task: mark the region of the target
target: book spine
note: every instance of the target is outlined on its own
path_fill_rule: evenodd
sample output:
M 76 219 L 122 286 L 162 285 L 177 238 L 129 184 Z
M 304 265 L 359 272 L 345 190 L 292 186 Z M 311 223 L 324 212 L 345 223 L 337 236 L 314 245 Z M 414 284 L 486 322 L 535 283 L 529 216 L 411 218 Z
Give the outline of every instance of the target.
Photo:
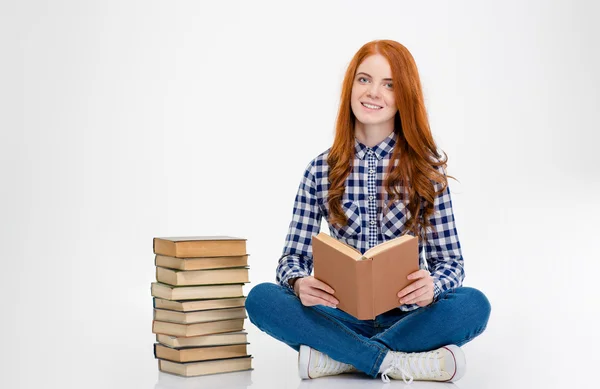
M 372 260 L 356 261 L 355 285 L 357 285 L 357 296 L 356 301 L 357 305 L 356 310 L 358 319 L 365 320 L 374 319 L 373 289 L 372 270 Z

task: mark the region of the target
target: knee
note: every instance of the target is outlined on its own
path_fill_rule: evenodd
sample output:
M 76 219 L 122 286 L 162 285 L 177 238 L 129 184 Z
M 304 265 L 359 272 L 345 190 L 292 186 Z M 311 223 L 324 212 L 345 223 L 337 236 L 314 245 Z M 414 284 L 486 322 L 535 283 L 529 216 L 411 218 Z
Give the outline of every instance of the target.
M 461 291 L 467 297 L 465 302 L 468 307 L 473 319 L 479 320 L 482 327 L 485 328 L 489 319 L 491 312 L 491 305 L 487 297 L 480 290 L 470 287 L 463 287 Z
M 271 283 L 266 282 L 255 285 L 249 292 L 245 302 L 245 306 L 248 316 L 252 320 L 263 311 L 273 305 L 277 290 L 281 286 Z

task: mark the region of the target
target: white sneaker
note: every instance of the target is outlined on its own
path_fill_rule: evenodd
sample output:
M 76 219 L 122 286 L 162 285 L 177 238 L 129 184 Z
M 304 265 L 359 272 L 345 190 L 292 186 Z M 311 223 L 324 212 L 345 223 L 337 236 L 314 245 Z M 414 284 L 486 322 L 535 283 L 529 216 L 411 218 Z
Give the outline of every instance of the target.
M 305 345 L 301 345 L 298 357 L 298 362 L 299 374 L 301 379 L 309 379 L 358 371 L 352 365 L 339 362 L 320 352 Z
M 448 345 L 432 351 L 417 353 L 407 353 L 390 351 L 392 354 L 392 360 L 390 364 L 382 373 L 381 379 L 385 382 L 390 382 L 389 377 L 396 379 L 403 379 L 406 384 L 410 384 L 414 380 L 421 380 L 451 382 L 457 381 L 464 375 L 466 368 L 466 360 L 463 352 L 457 345 Z

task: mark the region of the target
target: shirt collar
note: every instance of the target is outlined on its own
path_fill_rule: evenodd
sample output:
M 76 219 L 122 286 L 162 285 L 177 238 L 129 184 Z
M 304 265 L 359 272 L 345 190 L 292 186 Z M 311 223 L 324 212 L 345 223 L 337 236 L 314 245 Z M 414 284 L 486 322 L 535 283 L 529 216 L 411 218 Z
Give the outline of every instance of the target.
M 391 132 L 383 141 L 373 147 L 369 147 L 365 145 L 360 142 L 355 137 L 355 156 L 362 160 L 367 156 L 370 150 L 375 155 L 378 160 L 380 160 L 391 152 L 396 142 L 395 132 Z

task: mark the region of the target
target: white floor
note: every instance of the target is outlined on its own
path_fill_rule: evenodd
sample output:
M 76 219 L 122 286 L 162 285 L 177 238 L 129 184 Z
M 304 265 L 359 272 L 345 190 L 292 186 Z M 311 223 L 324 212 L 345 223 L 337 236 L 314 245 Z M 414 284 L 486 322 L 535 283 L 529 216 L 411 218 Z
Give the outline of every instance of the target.
M 554 199 L 566 199 L 571 192 L 557 194 L 549 200 L 534 192 L 528 194 L 542 201 L 522 210 L 515 205 L 501 210 L 503 224 L 474 229 L 464 223 L 466 270 L 465 286 L 477 287 L 486 293 L 493 306 L 486 332 L 463 347 L 467 361 L 467 374 L 455 384 L 413 382 L 413 388 L 503 389 L 508 388 L 598 388 L 597 371 L 600 366 L 598 324 L 600 304 L 597 287 L 599 249 L 597 221 L 600 216 L 596 188 L 571 188 L 578 200 L 561 206 Z M 83 259 L 62 266 L 62 282 L 51 282 L 55 277 L 44 277 L 61 261 L 57 255 L 49 264 L 40 260 L 35 265 L 36 273 L 30 273 L 31 264 L 24 262 L 13 285 L 4 283 L 3 303 L 7 309 L 0 322 L 0 329 L 5 338 L 0 356 L 0 388 L 164 389 L 169 388 L 381 388 L 406 386 L 400 380 L 385 385 L 381 380 L 353 375 L 302 381 L 297 376 L 297 354 L 290 348 L 259 331 L 246 319 L 246 329 L 249 334 L 249 351 L 253 356 L 253 371 L 192 378 L 183 378 L 159 372 L 152 351 L 154 336 L 151 332 L 152 313 L 149 280 L 153 276 L 152 261 L 145 259 L 144 275 L 130 282 L 129 277 L 143 271 L 138 268 L 121 271 L 101 264 L 102 258 L 96 258 L 98 265 L 93 267 Z M 255 254 L 254 265 L 259 269 L 261 259 Z M 119 257 L 126 269 L 126 257 Z M 524 213 L 528 219 L 519 221 Z

